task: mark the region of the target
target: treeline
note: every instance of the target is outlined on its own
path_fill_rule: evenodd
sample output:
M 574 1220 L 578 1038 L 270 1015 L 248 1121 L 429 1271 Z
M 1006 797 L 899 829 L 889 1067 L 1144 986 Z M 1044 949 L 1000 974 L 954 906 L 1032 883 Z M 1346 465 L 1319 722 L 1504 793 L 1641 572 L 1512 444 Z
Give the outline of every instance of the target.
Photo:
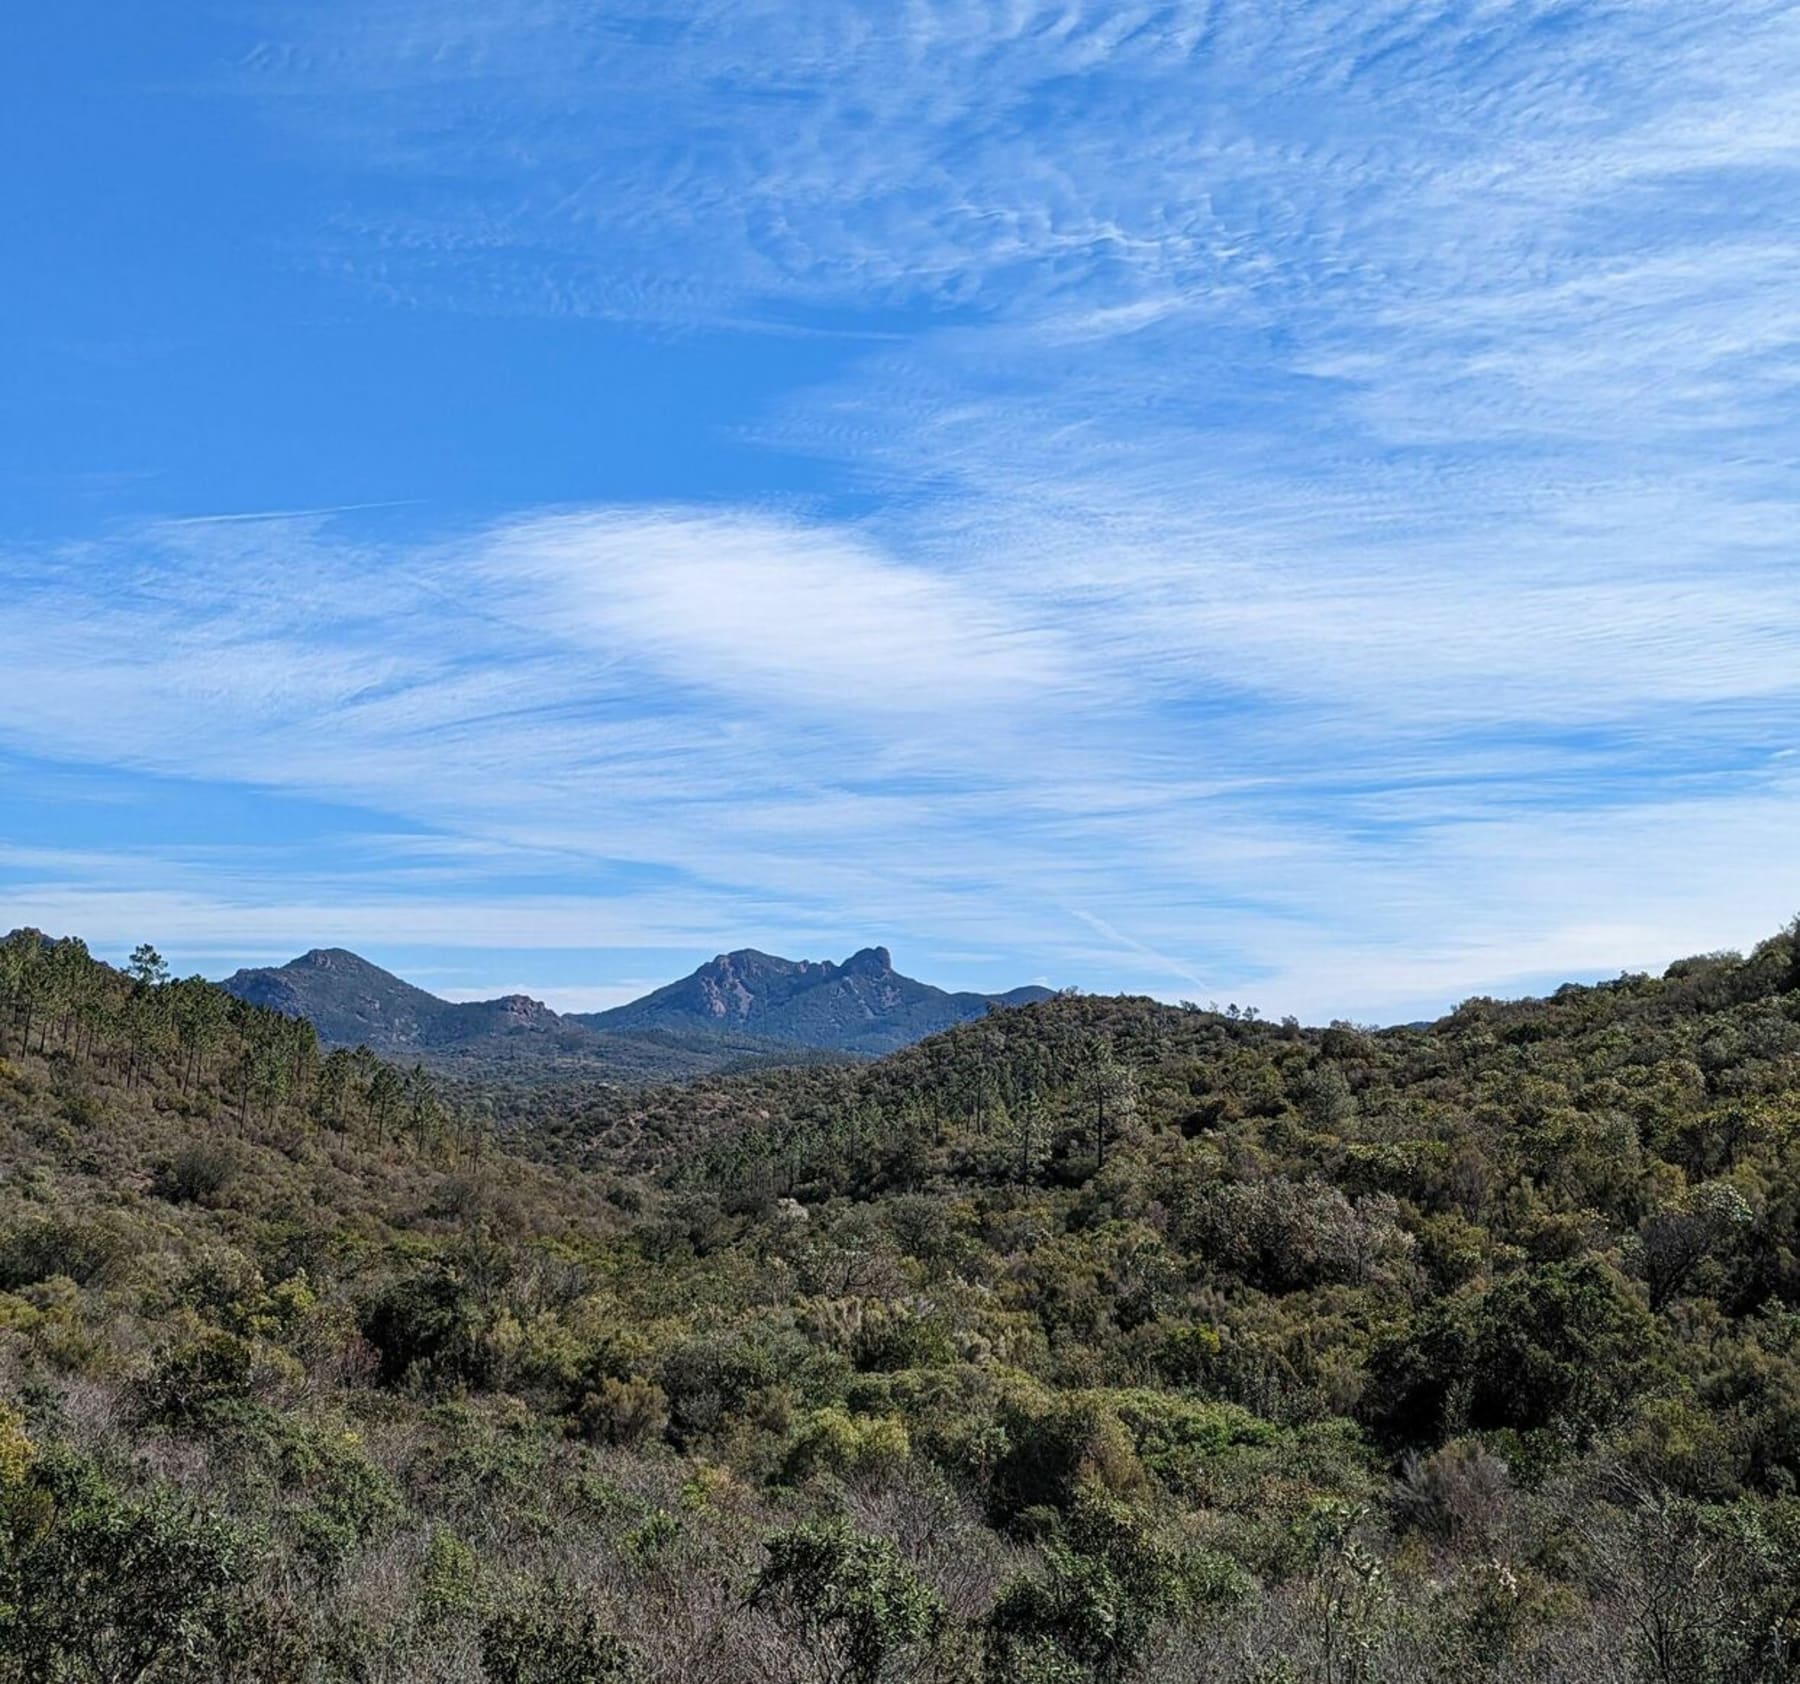
M 241 1125 L 293 1115 L 333 1129 L 366 1131 L 377 1143 L 404 1137 L 419 1149 L 475 1150 L 482 1134 L 467 1111 L 447 1104 L 433 1075 L 420 1064 L 406 1070 L 377 1058 L 366 1046 L 323 1053 L 311 1023 L 238 1000 L 201 976 L 176 979 L 153 945 L 138 945 L 123 972 L 95 959 L 79 937 L 51 938 L 34 929 L 18 929 L 0 941 L 0 1057 L 12 1048 L 115 1068 L 131 1091 L 150 1073 L 173 1082 L 182 1097 L 210 1096 L 228 1106 Z

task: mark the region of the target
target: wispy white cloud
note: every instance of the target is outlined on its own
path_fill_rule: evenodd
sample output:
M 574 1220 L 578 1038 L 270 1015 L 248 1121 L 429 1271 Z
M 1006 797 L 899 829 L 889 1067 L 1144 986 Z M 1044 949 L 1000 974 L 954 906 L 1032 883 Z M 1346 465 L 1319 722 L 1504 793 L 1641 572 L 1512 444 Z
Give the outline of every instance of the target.
M 158 583 L 137 603 L 98 615 L 73 573 L 53 567 L 24 598 L 21 647 L 45 663 L 0 700 L 0 730 L 42 754 L 346 799 L 428 828 L 408 835 L 370 823 L 358 869 L 315 868 L 256 849 L 16 851 L 0 859 L 11 915 L 117 942 L 146 931 L 237 959 L 318 943 L 703 952 L 740 942 L 812 952 L 941 932 L 1083 979 L 1318 1013 L 1407 1014 L 1477 986 L 1754 938 L 1800 890 L 1776 842 L 1800 808 L 1786 748 L 1682 790 L 1650 746 L 1650 774 L 1611 791 L 1623 751 L 1507 741 L 1457 748 L 1455 731 L 1486 712 L 1414 722 L 1381 698 L 1378 660 L 1349 661 L 1308 615 L 1270 611 L 1260 629 L 1281 687 L 1254 664 L 1256 704 L 1196 718 L 1133 669 L 1154 639 L 1142 603 L 1077 611 L 1064 633 L 1126 621 L 1065 666 L 1034 667 L 1014 706 L 972 707 L 968 688 L 947 685 L 934 712 L 917 693 L 900 713 L 763 671 L 754 615 L 741 658 L 716 646 L 737 620 L 702 621 L 691 650 L 670 655 L 681 619 L 583 621 L 565 598 L 571 536 L 630 525 L 633 546 L 682 558 L 719 525 L 632 515 L 560 516 L 385 557 L 381 589 L 358 589 L 368 557 L 305 525 L 271 529 L 283 564 L 253 571 L 269 592 L 228 638 L 207 619 L 246 557 L 154 533 L 123 541 Z M 879 689 L 912 652 L 883 642 L 855 675 Z M 1587 704 L 1641 702 L 1610 670 L 1602 687 L 1570 677 Z M 819 547 L 887 568 L 867 538 L 820 533 Z M 1254 645 L 1241 620 L 1214 638 L 1218 658 Z M 988 601 L 981 635 L 1035 620 L 1005 621 Z
M 1069 682 L 1073 663 L 1059 633 L 1031 626 L 1002 598 L 925 569 L 900 565 L 851 533 L 799 522 L 691 510 L 566 515 L 528 522 L 499 532 L 482 552 L 480 571 L 521 615 L 541 615 L 545 628 L 610 659 L 628 652 L 674 682 L 735 695 L 757 694 L 850 718 L 897 711 L 932 713 L 1030 699 Z
M 1465 990 L 1752 939 L 1800 902 L 1787 846 L 1800 806 L 1786 753 L 1800 740 L 1799 407 L 1799 15 L 1787 4 L 1290 4 L 686 3 L 635 19 L 570 0 L 364 0 L 272 9 L 269 38 L 234 79 L 306 157 L 331 161 L 349 210 L 312 238 L 334 269 L 410 306 L 868 336 L 828 383 L 771 395 L 755 439 L 830 463 L 842 498 L 805 507 L 566 508 L 378 544 L 354 517 L 166 527 L 20 561 L 0 740 L 46 755 L 355 802 L 385 837 L 379 866 L 346 902 L 310 885 L 263 906 L 248 871 L 133 899 L 102 864 L 5 868 L 72 923 L 164 916 L 204 941 L 239 931 L 422 940 L 434 916 L 476 946 L 816 944 L 925 931 L 1057 974 L 1310 1012 L 1402 1015 Z M 399 895 L 429 869 L 443 899 Z

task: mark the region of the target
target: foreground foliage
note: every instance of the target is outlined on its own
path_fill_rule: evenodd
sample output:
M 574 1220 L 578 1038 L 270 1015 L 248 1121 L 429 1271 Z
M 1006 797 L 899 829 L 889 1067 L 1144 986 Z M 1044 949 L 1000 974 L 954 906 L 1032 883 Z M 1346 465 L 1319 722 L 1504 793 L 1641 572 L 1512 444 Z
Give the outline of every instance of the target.
M 583 1684 L 596 1680 L 1073 1681 L 1643 1680 L 1743 1684 L 1800 1675 L 1800 948 L 1790 931 L 1757 949 L 1516 1004 L 1476 1000 L 1429 1028 L 1316 1030 L 1146 1001 L 1065 997 L 986 1018 L 868 1067 L 767 1071 L 669 1089 L 459 1093 L 360 1053 L 321 1054 L 307 1027 L 169 976 L 147 948 L 124 975 L 28 932 L 0 946 L 0 1680 L 103 1684 L 198 1679 Z

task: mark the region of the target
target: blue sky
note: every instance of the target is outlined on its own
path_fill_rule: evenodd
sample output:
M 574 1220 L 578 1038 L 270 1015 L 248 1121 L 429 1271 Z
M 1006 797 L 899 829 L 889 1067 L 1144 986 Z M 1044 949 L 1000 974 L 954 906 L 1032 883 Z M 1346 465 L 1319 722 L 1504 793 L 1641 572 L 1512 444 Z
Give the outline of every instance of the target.
M 816 957 L 885 942 L 903 969 L 952 986 L 1064 983 L 1377 1021 L 1759 939 L 1800 908 L 1800 283 L 1800 10 L 1760 3 L 959 3 L 352 0 L 164 6 L 69 0 L 12 19 L 0 77 L 6 256 L 0 267 L 0 921 L 82 933 L 104 954 L 153 939 L 184 969 L 219 971 L 343 943 L 451 995 L 523 989 L 570 1008 L 611 1004 L 739 944 Z

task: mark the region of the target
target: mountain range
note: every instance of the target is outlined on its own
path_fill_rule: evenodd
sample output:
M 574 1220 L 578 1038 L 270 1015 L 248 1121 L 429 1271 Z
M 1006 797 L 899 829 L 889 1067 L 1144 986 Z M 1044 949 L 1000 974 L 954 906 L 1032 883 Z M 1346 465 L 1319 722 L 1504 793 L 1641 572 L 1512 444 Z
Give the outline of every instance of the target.
M 366 1045 L 385 1056 L 464 1064 L 473 1061 L 510 1066 L 514 1075 L 596 1063 L 623 1077 L 665 1077 L 800 1056 L 875 1057 L 997 1008 L 1049 998 L 1049 988 L 1026 987 L 995 995 L 946 991 L 896 973 L 886 947 L 863 948 L 842 962 L 791 960 L 746 949 L 717 956 L 691 974 L 626 1005 L 597 1013 L 559 1014 L 540 1001 L 518 994 L 477 1002 L 446 1001 L 344 949 L 315 949 L 279 967 L 241 969 L 220 985 L 239 999 L 311 1020 L 326 1045 Z

